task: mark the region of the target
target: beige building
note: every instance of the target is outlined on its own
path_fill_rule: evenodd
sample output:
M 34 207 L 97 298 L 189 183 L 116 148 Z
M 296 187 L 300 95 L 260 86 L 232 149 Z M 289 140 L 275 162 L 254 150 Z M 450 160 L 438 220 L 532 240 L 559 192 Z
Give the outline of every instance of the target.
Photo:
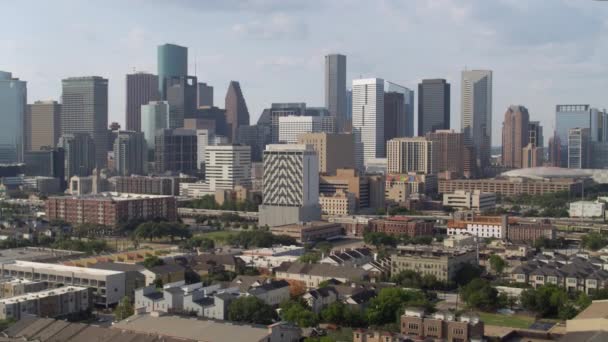
M 87 287 L 66 286 L 22 295 L 14 297 L 0 299 L 0 320 L 13 319 L 18 320 L 24 317 L 32 315 L 43 317 L 55 317 L 75 313 L 83 312 L 92 307 L 92 300 L 90 291 Z
M 338 190 L 336 193 L 327 195 L 321 194 L 319 198 L 319 202 L 321 207 L 322 214 L 327 215 L 340 215 L 342 216 L 355 214 L 356 210 L 356 199 L 354 194 L 349 192 L 345 192 L 342 190 Z
M 12 297 L 27 294 L 27 293 L 41 291 L 47 288 L 47 284 L 45 282 L 37 281 L 33 281 L 25 279 L 14 279 L 8 278 L 0 281 L 0 298 Z
M 270 228 L 271 233 L 275 235 L 286 235 L 292 237 L 297 240 L 297 242 L 302 243 L 333 238 L 344 235 L 343 228 L 340 224 L 318 221 L 311 222 L 307 222 L 273 227 Z
M 401 317 L 401 334 L 412 337 L 416 340 L 424 338 L 436 341 L 484 341 L 484 324 L 477 314 L 463 314 L 458 317 L 453 313 L 448 311 L 442 312 L 440 311 L 428 316 L 423 309 L 415 308 L 406 308 L 404 313 Z
M 453 281 L 456 274 L 465 263 L 477 264 L 475 251 L 471 249 L 452 249 L 429 247 L 419 247 L 408 247 L 402 248 L 395 254 L 391 256 L 392 263 L 391 268 L 391 274 L 395 275 L 402 271 L 409 270 L 415 271 L 423 275 L 434 275 L 439 281 L 448 282 Z
M 448 207 L 471 210 L 479 212 L 495 208 L 496 206 L 496 195 L 493 193 L 485 193 L 478 190 L 471 191 L 458 190 L 453 193 L 443 195 L 443 205 Z
M 427 174 L 433 174 L 437 172 L 438 160 L 438 152 L 436 142 L 423 137 L 408 137 L 394 139 L 387 141 L 387 172 L 400 174 L 412 172 Z
M 427 139 L 435 142 L 436 144 L 438 158 L 437 161 L 437 171 L 440 172 L 448 171 L 462 176 L 464 172 L 464 133 L 456 132 L 452 129 L 450 130 L 437 130 L 434 132 L 430 132 L 426 134 Z
M 326 196 L 333 194 L 340 190 L 354 194 L 356 202 L 356 208 L 375 208 L 384 207 L 384 176 L 380 175 L 361 176 L 355 169 L 337 169 L 335 175 L 320 175 L 319 186 L 319 193 Z
M 540 195 L 547 193 L 566 191 L 571 195 L 580 194 L 582 190 L 583 182 L 575 179 L 534 179 L 516 178 L 500 179 L 467 179 L 445 180 L 439 180 L 438 185 L 439 193 L 452 193 L 458 190 L 472 191 L 477 190 L 484 192 L 496 193 L 505 196 L 512 196 L 521 194 Z
M 325 174 L 334 175 L 338 169 L 351 168 L 355 168 L 354 149 L 354 139 L 353 134 L 347 133 L 305 133 L 298 136 L 298 144 L 303 144 L 312 145 L 314 149 L 317 153 L 319 158 L 319 172 Z
M 543 166 L 543 160 L 544 162 L 543 153 L 543 148 L 536 146 L 530 143 L 522 149 L 522 168 L 540 167 Z
M 308 288 L 314 288 L 318 287 L 320 283 L 332 279 L 338 280 L 343 283 L 350 282 L 354 282 L 369 281 L 370 273 L 362 268 L 347 266 L 338 266 L 327 264 L 311 264 L 295 262 L 296 263 L 286 264 L 281 266 L 275 270 L 276 274 L 276 278 L 301 282 Z
M 588 307 L 572 319 L 566 321 L 566 327 L 567 333 L 577 332 L 600 331 L 608 331 L 608 300 L 595 300 Z
M 422 194 L 435 193 L 437 190 L 437 177 L 432 174 L 422 174 L 411 173 L 407 174 L 390 174 L 386 176 L 385 191 L 385 196 L 387 200 L 391 200 L 397 202 L 403 202 L 410 194 Z
M 25 118 L 25 151 L 37 151 L 46 146 L 55 147 L 60 136 L 60 126 L 61 104 L 55 101 L 37 101 L 33 104 L 28 105 Z

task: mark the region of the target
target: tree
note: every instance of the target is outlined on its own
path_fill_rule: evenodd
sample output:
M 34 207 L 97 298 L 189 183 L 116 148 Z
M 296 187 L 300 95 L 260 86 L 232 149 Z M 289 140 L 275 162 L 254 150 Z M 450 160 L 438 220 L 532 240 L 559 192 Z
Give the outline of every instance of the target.
M 149 256 L 145 258 L 143 262 L 143 266 L 148 269 L 150 269 L 156 266 L 160 266 L 165 264 L 163 260 L 158 257 L 154 255 L 153 256 Z
M 608 244 L 608 242 L 604 236 L 599 233 L 595 232 L 591 232 L 593 233 L 589 233 L 582 237 L 581 244 L 582 247 L 594 251 L 596 251 L 604 247 Z
M 332 244 L 326 241 L 323 241 L 316 244 L 315 247 L 317 249 L 322 253 L 325 255 L 328 255 L 331 251 L 333 247 Z
M 356 327 L 362 327 L 366 325 L 365 319 L 361 313 L 349 307 L 341 302 L 334 302 L 321 311 L 321 315 L 323 322 L 331 323 L 343 326 Z
M 290 300 L 285 302 L 280 305 L 281 311 L 281 319 L 295 324 L 302 328 L 314 326 L 318 323 L 318 318 L 303 302 L 292 300 Z
M 494 254 L 490 256 L 489 261 L 491 267 L 498 275 L 502 274 L 507 264 L 501 257 L 495 254 Z
M 428 309 L 432 308 L 432 306 L 421 291 L 406 290 L 399 288 L 391 287 L 382 289 L 376 297 L 371 299 L 366 313 L 367 322 L 371 325 L 380 325 L 397 322 L 405 306 L 416 306 Z
M 256 297 L 249 296 L 247 297 L 241 297 L 233 300 L 228 309 L 228 314 L 229 320 L 257 324 L 271 324 L 276 317 L 276 313 L 271 306 L 268 305 Z
M 467 263 L 465 263 L 456 273 L 454 280 L 457 285 L 463 286 L 471 282 L 472 280 L 480 277 L 482 273 L 482 269 L 479 266 Z
M 568 295 L 564 289 L 552 284 L 547 285 L 543 285 L 535 289 L 527 289 L 522 292 L 520 299 L 522 305 L 525 309 L 536 312 L 543 317 L 557 317 L 563 305 L 568 304 Z
M 114 308 L 114 313 L 116 320 L 120 321 L 125 319 L 128 317 L 132 316 L 134 313 L 134 309 L 133 305 L 128 297 L 125 296 L 117 305 L 115 309 Z
M 496 308 L 498 304 L 498 293 L 496 289 L 492 287 L 488 281 L 480 278 L 478 278 L 471 281 L 471 282 L 460 289 L 460 295 L 462 299 L 467 305 L 469 307 L 488 311 Z
M 317 263 L 319 262 L 321 258 L 321 254 L 317 252 L 311 252 L 304 254 L 298 258 L 298 261 L 302 263 Z
M 378 247 L 384 245 L 392 246 L 396 246 L 398 241 L 394 236 L 389 235 L 385 233 L 375 232 L 364 233 L 364 241 L 366 244 L 370 244 Z

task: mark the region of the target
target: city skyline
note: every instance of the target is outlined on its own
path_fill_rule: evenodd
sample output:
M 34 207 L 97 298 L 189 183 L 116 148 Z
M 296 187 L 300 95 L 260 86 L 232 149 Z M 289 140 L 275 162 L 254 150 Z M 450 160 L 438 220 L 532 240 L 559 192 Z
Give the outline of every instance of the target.
M 38 18 L 23 33 L 9 29 L 20 12 L 27 11 L 33 4 L 29 2 L 12 5 L 7 11 L 5 35 L 0 37 L 6 53 L 0 68 L 28 82 L 28 102 L 60 98 L 60 79 L 75 76 L 98 75 L 110 80 L 110 121 L 119 121 L 125 128 L 125 93 L 124 76 L 134 70 L 156 72 L 156 47 L 167 42 L 189 47 L 189 73 L 216 88 L 215 102 L 219 104 L 231 78 L 240 81 L 251 113 L 251 121 L 255 122 L 263 109 L 273 102 L 302 101 L 311 106 L 323 105 L 323 57 L 330 53 L 341 53 L 348 57 L 347 84 L 359 76 L 389 79 L 412 89 L 422 78 L 445 78 L 453 85 L 452 94 L 460 94 L 459 73 L 465 69 L 488 69 L 494 71 L 493 146 L 500 142 L 500 117 L 495 114 L 512 104 L 527 106 L 548 132 L 553 130 L 554 107 L 560 103 L 587 103 L 600 108 L 604 107 L 602 93 L 607 81 L 601 77 L 607 68 L 601 62 L 608 25 L 603 22 L 607 8 L 602 2 L 541 1 L 522 4 L 512 1 L 445 1 L 414 1 L 406 6 L 390 2 L 375 4 L 329 4 L 322 2 L 263 1 L 221 3 L 180 1 L 170 4 L 134 1 L 126 4 L 114 2 L 93 5 L 73 4 L 69 7 L 75 14 L 93 9 L 102 19 L 117 9 L 126 14 L 114 17 L 112 27 L 101 26 L 100 19 L 75 17 L 68 23 L 60 23 L 51 30 L 46 30 L 48 19 Z M 361 20 L 353 35 L 342 24 L 328 27 L 314 23 L 341 12 L 340 6 L 350 11 L 343 20 Z M 387 29 L 385 37 L 377 38 L 373 51 L 357 45 L 353 38 L 369 37 L 369 27 L 381 20 Z M 182 23 L 160 30 L 157 26 L 160 14 L 183 16 Z M 36 4 L 50 17 L 68 8 L 68 3 L 59 1 L 52 5 Z M 453 95 L 451 128 L 460 128 L 460 99 Z M 299 87 L 280 87 L 279 79 L 298 78 Z M 521 22 L 530 22 L 521 27 L 503 25 L 516 18 Z M 73 32 L 68 46 L 56 36 Z M 411 44 L 417 46 L 417 54 L 405 53 Z M 405 43 L 395 47 L 391 40 L 401 37 Z M 572 29 L 566 30 L 558 23 L 568 20 Z M 402 52 L 409 57 L 406 61 L 395 57 Z M 319 18 L 306 20 L 316 9 Z M 203 24 L 192 30 L 194 19 Z M 209 38 L 222 43 L 209 45 Z M 369 23 L 363 20 L 363 14 L 370 16 Z M 542 16 L 550 7 L 550 15 Z M 445 22 L 433 27 L 445 18 Z

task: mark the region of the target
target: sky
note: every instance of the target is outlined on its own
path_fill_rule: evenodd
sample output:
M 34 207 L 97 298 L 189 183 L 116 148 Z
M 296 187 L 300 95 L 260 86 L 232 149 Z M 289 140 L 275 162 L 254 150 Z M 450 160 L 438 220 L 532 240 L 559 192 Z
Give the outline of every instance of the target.
M 73 76 L 99 75 L 109 79 L 109 120 L 125 124 L 125 75 L 136 70 L 156 73 L 156 47 L 164 43 L 173 43 L 189 47 L 189 72 L 214 87 L 216 105 L 223 108 L 225 93 L 230 80 L 239 80 L 254 124 L 262 110 L 274 102 L 305 102 L 310 106 L 324 106 L 324 54 L 341 53 L 347 55 L 347 83 L 356 78 L 379 77 L 417 90 L 417 85 L 423 78 L 446 78 L 451 84 L 451 127 L 460 130 L 460 75 L 463 68 L 493 70 L 493 145 L 500 145 L 502 121 L 505 111 L 510 104 L 524 105 L 529 109 L 531 120 L 540 120 L 544 127 L 546 142 L 554 127 L 555 104 L 589 104 L 600 109 L 608 106 L 608 1 L 576 0 L 217 0 L 116 0 L 92 1 L 70 0 L 0 0 L 0 68 L 28 82 L 28 102 L 61 98 L 61 79 Z

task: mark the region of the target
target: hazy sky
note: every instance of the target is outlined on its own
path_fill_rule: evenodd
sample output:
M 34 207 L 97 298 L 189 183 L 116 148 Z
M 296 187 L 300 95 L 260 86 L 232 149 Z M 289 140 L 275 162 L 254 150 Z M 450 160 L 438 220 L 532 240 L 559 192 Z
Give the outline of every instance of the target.
M 417 90 L 417 83 L 424 78 L 447 78 L 452 85 L 452 128 L 460 128 L 460 71 L 466 67 L 470 69 L 490 69 L 494 71 L 493 143 L 499 143 L 503 114 L 509 104 L 522 104 L 529 108 L 532 119 L 543 121 L 546 138 L 553 127 L 555 105 L 559 103 L 583 103 L 602 108 L 608 104 L 608 2 L 585 0 L 301 0 L 106 0 L 100 1 L 60 0 L 20 1 L 0 0 L 0 70 L 12 71 L 15 76 L 28 81 L 28 101 L 60 98 L 61 79 L 70 76 L 99 75 L 110 79 L 110 121 L 125 122 L 125 75 L 135 70 L 156 72 L 156 45 L 169 42 L 189 47 L 189 71 L 193 74 L 196 59 L 198 79 L 214 86 L 216 104 L 223 108 L 225 91 L 230 80 L 240 81 L 253 122 L 257 121 L 262 109 L 274 102 L 305 102 L 312 106 L 323 105 L 323 55 L 337 51 L 347 55 L 348 81 L 360 77 L 380 77 Z

